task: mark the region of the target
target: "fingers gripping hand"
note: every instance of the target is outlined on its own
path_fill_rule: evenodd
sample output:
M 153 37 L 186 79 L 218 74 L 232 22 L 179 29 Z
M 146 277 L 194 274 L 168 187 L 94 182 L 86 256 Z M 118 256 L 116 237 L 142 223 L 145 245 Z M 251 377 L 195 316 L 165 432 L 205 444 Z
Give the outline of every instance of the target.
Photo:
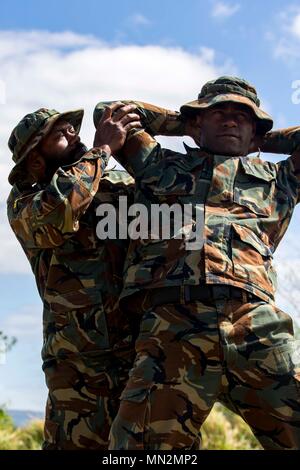
M 96 132 L 94 142 L 94 146 L 101 146 L 105 145 L 109 146 L 112 154 L 120 150 L 124 143 L 128 132 L 129 131 L 134 128 L 141 128 L 140 116 L 134 112 L 137 106 L 133 105 L 125 105 L 119 101 L 106 108 L 99 122 Z

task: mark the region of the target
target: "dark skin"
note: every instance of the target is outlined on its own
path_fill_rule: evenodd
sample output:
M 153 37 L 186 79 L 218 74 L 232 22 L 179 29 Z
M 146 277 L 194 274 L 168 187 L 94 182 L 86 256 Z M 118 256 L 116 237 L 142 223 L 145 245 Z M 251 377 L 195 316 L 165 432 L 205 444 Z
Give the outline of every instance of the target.
M 60 165 L 61 166 L 71 164 L 78 160 L 87 150 L 85 146 L 81 143 L 80 139 L 71 123 L 59 119 L 53 126 L 50 131 L 42 140 L 38 146 L 29 153 L 26 163 L 26 168 L 32 182 L 48 182 Z M 123 145 L 127 136 L 127 132 L 133 128 L 141 127 L 140 119 L 138 115 L 134 113 L 136 106 L 130 105 L 125 106 L 121 103 L 116 103 L 105 110 L 96 130 L 93 147 L 104 151 L 109 155 L 116 153 Z
M 202 111 L 193 118 L 189 119 L 187 123 L 187 132 L 196 142 L 201 147 L 215 154 L 234 156 L 239 156 L 246 155 L 257 148 L 258 140 L 260 140 L 256 135 L 256 124 L 254 116 L 248 107 L 237 103 L 226 102 L 221 104 L 213 106 Z
M 217 105 L 202 111 L 195 117 L 186 119 L 186 134 L 193 138 L 197 145 L 206 149 L 212 153 L 231 156 L 242 156 L 259 150 L 269 153 L 281 153 L 277 148 L 272 141 L 272 132 L 262 135 L 256 134 L 256 123 L 255 116 L 248 107 L 241 104 L 229 102 Z M 300 175 L 300 149 L 292 152 L 292 161 L 297 175 Z M 230 137 L 231 134 L 238 137 Z

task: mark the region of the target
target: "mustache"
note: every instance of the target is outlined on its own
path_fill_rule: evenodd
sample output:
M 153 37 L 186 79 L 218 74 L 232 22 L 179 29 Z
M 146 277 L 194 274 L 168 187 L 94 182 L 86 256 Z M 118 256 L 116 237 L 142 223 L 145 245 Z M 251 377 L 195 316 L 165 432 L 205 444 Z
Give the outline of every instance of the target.
M 69 166 L 78 161 L 88 150 L 88 149 L 82 142 L 78 142 L 72 146 L 68 147 L 65 152 L 58 157 L 48 157 L 46 160 L 47 163 L 46 168 L 46 176 L 47 180 L 50 180 L 59 167 L 65 166 Z
M 48 156 L 46 159 L 47 163 L 47 167 L 54 167 L 58 168 L 60 166 L 71 164 L 75 162 L 81 158 L 88 150 L 86 146 L 81 142 L 77 142 L 77 143 L 73 145 L 68 147 L 58 156 Z
M 66 149 L 66 153 L 61 156 L 62 157 L 56 160 L 58 160 L 64 165 L 70 164 L 75 162 L 81 158 L 88 150 L 86 146 L 81 142 L 77 142 L 77 143 L 71 146 Z

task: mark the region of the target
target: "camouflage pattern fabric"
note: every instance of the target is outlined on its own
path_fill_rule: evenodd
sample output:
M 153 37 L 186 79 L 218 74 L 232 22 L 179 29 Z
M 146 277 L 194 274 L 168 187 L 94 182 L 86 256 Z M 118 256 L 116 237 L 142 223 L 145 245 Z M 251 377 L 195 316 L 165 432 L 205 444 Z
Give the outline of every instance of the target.
M 199 449 L 201 441 L 200 428 L 216 400 L 220 400 L 244 418 L 265 449 L 300 449 L 300 434 L 299 430 L 300 406 L 299 374 L 300 370 L 299 345 L 294 340 L 291 318 L 273 305 L 277 279 L 272 264 L 272 256 L 286 230 L 300 195 L 300 182 L 297 168 L 298 154 L 276 164 L 263 161 L 258 157 L 225 157 L 186 147 L 187 155 L 161 148 L 148 132 L 138 130 L 130 134 L 118 159 L 136 179 L 135 202 L 142 203 L 150 210 L 152 204 L 192 204 L 195 216 L 198 204 L 203 204 L 205 212 L 204 247 L 200 250 L 188 251 L 185 238 L 131 240 L 125 271 L 125 286 L 123 292 L 123 308 L 132 313 L 131 303 L 142 319 L 140 333 L 136 343 L 137 356 L 127 385 L 122 395 L 120 409 L 111 429 L 109 449 Z M 148 293 L 176 287 L 197 286 L 202 285 L 205 290 L 212 289 L 211 301 L 190 303 L 183 298 L 181 305 L 166 303 L 158 307 L 145 309 Z M 267 134 L 265 144 L 271 148 L 295 151 L 299 128 Z M 230 288 L 238 287 L 245 298 L 241 300 L 230 299 Z
M 42 351 L 43 367 L 49 392 L 46 413 L 44 449 L 106 449 L 110 424 L 118 409 L 118 397 L 126 382 L 128 372 L 133 358 L 132 331 L 127 319 L 118 308 L 118 300 L 122 285 L 122 271 L 128 244 L 127 240 L 98 240 L 96 233 L 96 208 L 102 203 L 111 203 L 117 207 L 119 194 L 132 197 L 133 180 L 125 171 L 104 171 L 108 157 L 94 148 L 72 166 L 59 168 L 48 185 L 37 185 L 23 190 L 15 184 L 8 199 L 8 213 L 9 221 L 28 258 L 36 278 L 37 286 L 44 305 L 43 317 L 44 342 Z
M 125 278 L 122 299 L 142 289 L 186 285 L 196 285 L 204 281 L 208 284 L 229 284 L 246 290 L 267 301 L 273 301 L 276 288 L 276 274 L 272 264 L 273 254 L 288 227 L 295 205 L 299 202 L 300 176 L 295 172 L 293 157 L 278 163 L 267 162 L 258 157 L 228 157 L 210 154 L 199 149 L 186 146 L 187 154 L 163 149 L 150 134 L 142 129 L 131 133 L 117 159 L 136 179 L 135 202 L 145 205 L 150 213 L 152 204 L 166 204 L 170 207 L 174 204 L 192 204 L 192 222 L 195 223 L 197 204 L 203 204 L 205 212 L 204 246 L 202 250 L 188 250 L 187 238 L 166 240 L 144 239 L 131 240 L 125 268 Z M 264 144 L 273 150 L 293 151 L 298 145 L 299 127 L 267 133 Z M 156 123 L 155 134 L 168 133 L 164 125 L 160 127 L 159 117 L 153 113 L 149 104 L 139 103 L 144 107 L 138 111 L 142 117 L 142 122 L 146 127 L 149 122 Z M 98 103 L 94 116 L 95 122 L 99 119 L 106 103 Z M 178 134 L 185 132 L 179 119 Z M 176 133 L 175 120 L 172 129 L 172 136 Z M 186 233 L 190 235 L 191 228 L 186 226 Z
M 36 111 L 25 116 L 17 125 L 13 130 L 8 141 L 8 145 L 12 153 L 12 160 L 16 163 L 9 175 L 8 180 L 13 185 L 19 178 L 24 179 L 24 170 L 21 165 L 24 161 L 32 149 L 34 149 L 49 132 L 58 119 L 61 119 L 72 124 L 75 130 L 76 134 L 78 134 L 80 130 L 84 112 L 83 109 L 61 113 L 54 109 L 41 108 Z
M 276 130 L 269 132 L 265 135 L 261 151 L 265 152 L 274 153 L 291 154 L 295 152 L 299 148 L 300 144 L 300 126 L 294 126 L 292 127 L 284 128 Z
M 120 161 L 136 178 L 136 191 L 135 202 L 145 204 L 150 212 L 152 203 L 170 205 L 177 203 L 183 208 L 184 204 L 192 204 L 193 210 L 192 223 L 196 221 L 197 204 L 203 204 L 205 216 L 204 245 L 202 250 L 188 250 L 188 238 L 164 240 L 131 241 L 125 269 L 126 274 L 122 296 L 130 295 L 142 288 L 187 285 L 198 285 L 202 280 L 209 284 L 229 284 L 247 290 L 267 301 L 273 301 L 276 287 L 276 276 L 272 263 L 272 257 L 288 226 L 295 206 L 299 200 L 300 179 L 295 173 L 292 158 L 276 163 L 265 162 L 258 157 L 238 157 L 230 158 L 218 155 L 211 155 L 198 149 L 187 148 L 187 155 L 162 149 L 148 133 L 139 132 L 137 137 L 128 140 Z M 190 227 L 186 226 L 186 233 L 190 234 Z
M 201 426 L 216 401 L 220 401 L 241 416 L 248 424 L 264 449 L 275 450 L 300 449 L 300 359 L 299 344 L 293 340 L 293 330 L 291 318 L 273 305 L 257 298 L 247 302 L 230 298 L 230 290 L 225 286 L 212 286 L 211 299 L 206 302 L 167 304 L 144 310 L 140 304 L 141 328 L 136 344 L 137 356 L 126 387 L 121 396 L 120 410 L 111 428 L 110 449 L 150 450 L 196 450 L 201 448 Z M 134 305 L 138 309 L 137 303 L 133 300 Z
M 136 106 L 135 112 L 140 116 L 141 122 L 145 131 L 152 135 L 180 136 L 185 134 L 185 129 L 186 123 L 184 118 L 178 112 L 170 110 L 147 103 L 138 101 L 128 100 L 122 100 L 122 104 L 131 104 Z M 115 103 L 115 101 L 106 101 L 104 102 L 99 102 L 95 107 L 93 117 L 95 127 L 97 128 L 105 107 Z
M 43 365 L 47 386 L 49 390 L 46 408 L 46 415 L 44 431 L 45 439 L 43 446 L 43 450 L 106 450 L 108 445 L 108 436 L 110 428 L 119 408 L 119 397 L 127 382 L 128 376 L 134 357 L 132 347 L 102 353 L 97 343 L 94 343 L 94 350 L 89 352 L 69 352 L 62 358 L 48 355 Z M 68 336 L 73 351 L 84 336 L 95 336 L 95 331 L 86 327 L 88 321 L 94 322 L 93 316 L 99 316 L 99 310 L 96 305 L 88 308 L 69 312 L 69 316 L 77 317 L 79 325 L 67 325 L 56 333 L 56 338 L 52 335 L 51 341 L 56 343 L 62 353 L 63 348 L 68 341 L 64 338 Z M 80 340 L 73 340 L 80 335 Z M 119 314 L 115 311 L 115 315 Z
M 97 149 L 92 149 L 73 165 L 59 168 L 48 185 L 25 186 L 20 182 L 14 185 L 8 199 L 8 216 L 10 223 L 30 262 L 44 306 L 43 315 L 44 342 L 42 351 L 43 367 L 49 392 L 46 410 L 45 435 L 44 449 L 106 449 L 108 444 L 108 432 L 112 421 L 118 410 L 120 392 L 124 387 L 134 357 L 132 341 L 136 325 L 130 323 L 117 304 L 122 287 L 122 272 L 128 245 L 128 240 L 99 240 L 96 235 L 97 216 L 96 211 L 100 204 L 111 204 L 115 207 L 117 223 L 121 223 L 118 213 L 119 196 L 127 196 L 129 206 L 133 201 L 133 180 L 126 172 L 114 170 L 103 172 L 108 160 L 106 155 Z M 54 110 L 42 109 L 25 117 L 12 133 L 9 143 L 10 148 L 14 153 L 14 162 L 23 159 L 25 145 L 35 146 L 59 117 L 69 120 L 79 132 L 83 112 L 58 113 Z M 158 128 L 172 132 L 174 121 L 178 132 L 183 124 L 176 121 L 178 113 L 152 107 L 152 114 L 148 121 L 148 129 L 155 134 Z M 13 182 L 17 176 L 17 166 L 11 173 Z
M 181 106 L 180 110 L 183 115 L 189 116 L 193 116 L 198 113 L 207 108 L 227 102 L 232 102 L 244 105 L 246 105 L 251 112 L 256 122 L 256 130 L 257 134 L 263 135 L 273 127 L 273 119 L 264 111 L 260 107 L 260 102 L 255 87 L 245 80 L 238 77 L 226 76 L 222 76 L 214 80 L 209 81 L 203 85 L 201 91 L 198 95 L 198 99 L 187 103 Z

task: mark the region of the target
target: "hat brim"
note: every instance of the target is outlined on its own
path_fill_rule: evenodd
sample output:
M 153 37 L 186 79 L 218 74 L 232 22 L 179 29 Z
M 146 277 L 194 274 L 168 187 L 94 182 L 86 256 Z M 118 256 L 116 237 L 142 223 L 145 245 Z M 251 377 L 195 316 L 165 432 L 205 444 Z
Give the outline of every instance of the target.
M 253 101 L 248 98 L 241 95 L 235 94 L 225 94 L 221 93 L 213 96 L 208 96 L 199 100 L 192 101 L 185 104 L 180 108 L 180 112 L 184 115 L 188 117 L 192 117 L 200 111 L 225 102 L 232 102 L 241 104 L 245 105 L 251 109 L 253 113 L 256 120 L 257 126 L 257 134 L 264 134 L 272 129 L 273 125 L 273 121 L 271 117 L 265 112 L 257 106 Z
M 83 108 L 78 110 L 70 111 L 55 114 L 48 119 L 45 124 L 35 135 L 32 139 L 21 158 L 19 158 L 15 165 L 9 174 L 8 179 L 9 182 L 12 186 L 20 175 L 20 172 L 23 173 L 21 165 L 25 160 L 31 150 L 37 146 L 41 141 L 51 130 L 53 126 L 57 121 L 61 119 L 73 125 L 77 135 L 80 131 L 84 113 Z

